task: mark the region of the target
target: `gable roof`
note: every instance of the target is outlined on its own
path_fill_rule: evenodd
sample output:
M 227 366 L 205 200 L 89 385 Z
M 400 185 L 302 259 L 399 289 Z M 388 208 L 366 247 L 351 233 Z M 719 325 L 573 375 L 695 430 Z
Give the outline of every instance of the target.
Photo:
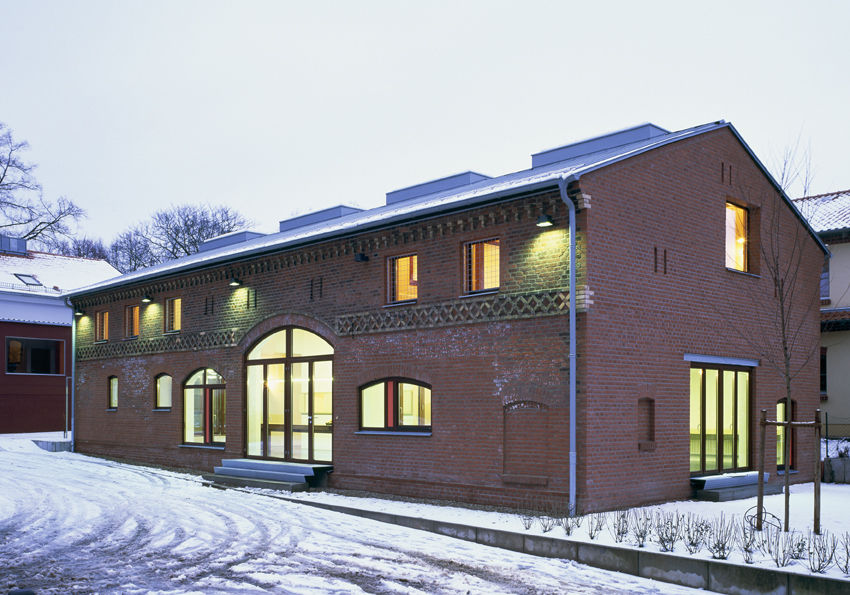
M 106 261 L 86 258 L 65 256 L 28 250 L 26 254 L 0 254 L 0 291 L 28 294 L 36 293 L 50 295 L 61 295 L 69 290 L 119 276 L 119 272 Z
M 528 169 L 492 178 L 487 178 L 459 187 L 455 187 L 310 225 L 268 235 L 241 243 L 198 253 L 126 274 L 120 277 L 91 285 L 71 292 L 72 297 L 108 288 L 237 261 L 286 248 L 291 248 L 426 218 L 493 202 L 509 196 L 555 187 L 560 180 L 574 181 L 585 174 L 669 144 L 725 128 L 734 134 L 822 249 L 826 252 L 826 248 L 770 174 L 730 123 L 722 120 L 670 133 L 649 123 L 536 154 L 547 157 L 533 161 L 541 164 Z M 625 144 L 597 143 L 600 139 L 614 136 L 626 139 Z M 635 140 L 634 130 L 650 130 L 649 134 Z M 582 146 L 588 147 L 588 151 L 573 150 Z M 556 160 L 558 155 L 566 156 L 563 160 Z
M 826 235 L 830 233 L 850 230 L 850 190 L 828 193 L 794 199 L 795 204 L 810 223 L 812 228 L 819 234 Z

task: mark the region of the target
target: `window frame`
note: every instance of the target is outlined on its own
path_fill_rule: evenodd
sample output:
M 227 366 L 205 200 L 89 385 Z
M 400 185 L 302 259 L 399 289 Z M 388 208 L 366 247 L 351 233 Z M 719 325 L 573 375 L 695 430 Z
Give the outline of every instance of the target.
M 107 376 L 107 411 L 114 411 L 118 409 L 119 395 L 119 388 L 118 377 L 114 375 Z
M 164 303 L 163 334 L 176 333 L 180 333 L 182 330 L 182 296 L 165 297 Z M 173 320 L 175 311 L 177 312 L 177 326 L 175 329 Z M 179 306 L 175 309 L 175 304 Z
M 136 339 L 140 336 L 141 311 L 141 307 L 137 304 L 126 305 L 124 311 L 124 339 Z
M 418 253 L 413 252 L 387 257 L 387 304 L 398 304 L 413 303 L 418 300 L 419 275 L 418 274 Z M 413 288 L 416 296 L 399 299 L 397 279 L 398 275 L 397 263 L 405 259 L 412 259 L 413 264 L 412 269 L 414 273 L 413 277 L 408 280 L 408 288 Z
M 226 444 L 227 405 L 226 380 L 215 368 L 207 366 L 193 370 L 187 375 L 181 386 L 182 399 L 181 404 L 182 411 L 181 430 L 181 444 L 190 447 L 224 448 Z M 187 393 L 188 389 L 203 389 L 204 399 L 202 414 L 204 440 L 200 442 L 192 442 L 186 440 L 187 421 L 186 416 L 186 405 Z M 219 390 L 223 391 L 224 423 L 224 441 L 216 441 L 213 423 L 214 407 L 212 391 Z M 221 378 L 222 383 L 209 383 L 207 377 L 210 369 Z M 203 372 L 202 383 L 190 385 L 187 383 L 199 372 Z
M 433 392 L 430 384 L 407 377 L 387 377 L 365 383 L 358 388 L 358 426 L 360 432 L 404 433 L 431 433 L 433 426 Z M 399 423 L 400 393 L 402 383 L 426 389 L 428 393 L 428 406 L 430 421 L 429 425 L 404 425 Z M 382 414 L 383 426 L 364 426 L 364 411 L 363 394 L 365 390 L 383 384 Z M 388 404 L 392 406 L 392 420 L 388 413 Z
M 20 282 L 29 287 L 43 287 L 43 285 L 35 275 L 29 274 L 17 273 L 13 273 L 14 275 Z
M 744 205 L 727 199 L 725 203 L 724 236 L 724 259 L 726 268 L 731 271 L 746 273 L 752 273 L 749 254 L 751 239 L 751 221 L 752 213 L 750 208 Z M 743 230 L 743 244 L 742 259 L 743 261 L 741 269 L 735 266 L 735 254 L 728 253 L 730 227 L 729 226 L 729 215 L 730 207 L 744 213 Z M 735 237 L 733 242 L 737 244 L 740 239 L 735 228 Z
M 463 258 L 462 262 L 463 272 L 463 295 L 475 295 L 485 293 L 499 292 L 501 284 L 501 244 L 499 236 L 465 242 L 463 246 Z M 474 287 L 475 276 L 472 272 L 475 246 L 483 246 L 495 242 L 497 250 L 496 261 L 496 274 L 498 282 L 496 285 L 477 288 Z M 484 253 L 479 257 L 484 261 L 481 268 L 487 270 L 487 264 Z
M 753 413 L 755 404 L 754 393 L 754 367 L 693 362 L 689 369 L 689 377 L 693 370 L 703 370 L 700 380 L 700 469 L 690 470 L 690 461 L 693 451 L 689 447 L 689 469 L 691 477 L 745 471 L 753 469 L 754 446 Z M 706 412 L 706 372 L 709 370 L 717 371 L 717 395 L 718 401 L 715 414 L 719 438 L 715 455 L 717 463 L 715 467 L 710 469 L 706 465 L 706 444 L 708 435 L 705 428 Z M 733 467 L 724 467 L 725 456 L 722 430 L 726 420 L 723 420 L 725 400 L 724 372 L 735 372 L 733 381 L 734 391 L 731 408 L 734 418 L 733 427 L 737 430 L 733 433 L 732 452 Z M 738 450 L 737 445 L 738 415 L 740 411 L 738 389 L 738 373 L 747 373 L 746 434 L 745 456 L 747 461 L 745 465 L 735 465 L 738 461 Z M 692 405 L 693 395 L 689 393 L 689 412 Z M 693 439 L 689 420 L 689 440 Z
M 173 406 L 173 402 L 174 394 L 173 396 L 174 383 L 173 376 L 167 373 L 159 373 L 154 378 L 154 410 L 165 411 L 170 411 Z M 160 399 L 161 398 L 160 391 L 160 381 L 164 378 L 169 378 L 171 382 L 170 393 L 170 405 L 165 405 L 161 404 Z
M 793 472 L 797 467 L 796 447 L 797 441 L 797 430 L 792 425 L 790 429 L 789 460 L 789 470 Z M 784 439 L 786 428 L 783 426 L 777 425 L 776 439 L 777 443 L 777 458 L 776 465 L 778 473 L 784 473 L 785 468 L 784 461 L 784 448 L 783 451 L 783 462 L 780 464 L 779 455 L 779 450 L 780 434 Z M 780 405 L 785 406 L 782 417 L 784 418 L 788 415 L 786 399 L 784 396 L 776 401 L 776 421 L 780 421 L 779 413 L 778 409 Z M 795 422 L 797 415 L 797 400 L 790 398 L 790 421 Z
M 94 333 L 95 331 L 94 342 L 99 343 L 107 342 L 109 339 L 109 310 L 100 310 L 95 312 L 95 326 Z
M 5 340 L 6 365 L 3 372 L 8 375 L 58 376 L 65 376 L 65 340 L 51 338 L 35 337 L 6 336 Z M 9 360 L 11 352 L 10 347 L 10 341 L 21 341 L 21 362 L 14 362 L 17 364 L 22 364 L 26 361 L 27 365 L 31 367 L 32 363 L 31 358 L 24 355 L 26 353 L 28 354 L 32 352 L 26 349 L 26 342 L 49 342 L 57 344 L 58 355 L 56 358 L 57 368 L 57 372 L 53 373 L 36 372 L 28 371 L 10 371 L 9 367 L 11 363 Z

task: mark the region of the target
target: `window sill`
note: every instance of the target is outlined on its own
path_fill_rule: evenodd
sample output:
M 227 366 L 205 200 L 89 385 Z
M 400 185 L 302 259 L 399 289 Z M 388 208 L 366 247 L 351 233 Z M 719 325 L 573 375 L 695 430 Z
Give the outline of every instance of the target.
M 122 340 L 125 341 L 130 341 L 137 340 L 139 339 L 139 335 L 134 335 L 136 336 L 128 336 L 123 338 Z
M 165 331 L 164 330 L 163 335 L 175 335 L 180 334 L 181 331 L 179 330 L 173 330 L 169 331 Z
M 11 372 L 7 371 L 6 374 L 8 375 L 31 376 L 36 376 L 59 377 L 63 377 L 66 375 L 61 373 L 51 374 L 46 373 L 24 372 Z
M 474 298 L 474 297 L 494 295 L 499 293 L 500 289 L 498 288 L 489 289 L 475 292 L 464 293 L 458 297 L 461 299 Z
M 223 445 L 216 445 L 194 444 L 180 444 L 179 447 L 182 448 L 191 448 L 202 449 L 215 450 L 219 450 L 223 451 L 226 447 Z
M 98 340 L 94 341 L 94 344 L 103 344 L 108 343 L 108 339 L 104 340 Z
M 376 435 L 399 436 L 410 436 L 427 437 L 433 434 L 429 431 L 425 432 L 407 431 L 371 430 L 361 430 L 354 433 L 357 435 Z
M 105 412 L 116 412 L 117 410 L 117 408 L 106 408 Z
M 414 299 L 412 300 L 408 300 L 393 302 L 384 305 L 383 308 L 390 308 L 400 306 L 413 305 L 417 303 L 418 299 Z
M 777 475 L 780 476 L 784 476 L 785 474 L 784 469 L 780 470 L 777 470 Z M 797 470 L 792 468 L 789 473 L 792 475 L 798 474 L 800 472 Z
M 726 269 L 728 272 L 756 279 L 760 279 L 761 277 L 760 275 L 749 272 L 726 267 Z
M 171 408 L 155 408 L 151 411 L 158 412 L 170 412 L 171 410 Z

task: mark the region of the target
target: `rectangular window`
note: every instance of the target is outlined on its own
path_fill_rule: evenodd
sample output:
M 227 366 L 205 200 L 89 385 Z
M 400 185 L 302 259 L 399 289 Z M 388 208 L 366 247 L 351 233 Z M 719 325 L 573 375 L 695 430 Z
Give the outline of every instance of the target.
M 777 469 L 780 471 L 784 470 L 785 462 L 786 436 L 788 436 L 789 468 L 794 470 L 795 466 L 795 455 L 794 451 L 796 430 L 792 429 L 789 436 L 784 426 L 776 426 L 777 438 L 776 437 L 777 460 Z M 776 403 L 776 421 L 781 422 L 790 421 L 794 421 L 795 415 L 796 403 L 791 400 L 790 417 L 786 417 L 787 413 L 785 398 Z
M 165 332 L 176 332 L 181 330 L 182 326 L 182 311 L 182 298 L 169 298 L 165 300 Z
M 821 395 L 825 395 L 827 392 L 827 347 L 821 347 L 820 352 L 820 391 Z
M 690 470 L 693 474 L 716 473 L 747 469 L 749 465 L 750 390 L 750 374 L 747 370 L 720 367 L 712 368 L 702 366 L 690 368 Z
M 58 375 L 63 374 L 63 342 L 59 340 L 16 338 L 6 337 L 7 373 Z
M 125 322 L 124 326 L 125 334 L 125 338 L 135 338 L 139 336 L 140 318 L 140 307 L 137 305 L 131 305 L 126 307 L 125 308 Z
M 830 301 L 829 273 L 830 275 L 829 264 L 829 257 L 825 257 L 820 279 L 820 300 L 828 302 Z
M 108 409 L 116 409 L 118 406 L 118 380 L 116 376 L 111 376 L 108 380 Z
M 727 202 L 726 207 L 725 243 L 726 255 L 726 268 L 742 271 L 747 271 L 747 251 L 748 213 L 747 209 L 738 206 Z
M 109 337 L 108 327 L 109 317 L 109 313 L 106 311 L 100 311 L 95 313 L 95 341 L 107 341 Z
M 155 408 L 160 409 L 171 408 L 172 404 L 172 376 L 165 374 L 163 374 L 156 377 L 155 382 L 156 389 L 155 400 Z
M 495 239 L 466 243 L 464 261 L 465 293 L 472 293 L 498 289 L 500 284 L 499 240 Z
M 391 379 L 387 379 L 362 388 L 360 392 L 361 429 L 368 430 L 411 431 L 431 431 L 431 388 L 414 382 Z
M 417 254 L 402 256 L 390 258 L 388 262 L 389 267 L 388 276 L 389 281 L 388 294 L 388 301 L 392 303 L 399 302 L 416 300 L 418 296 L 418 271 Z

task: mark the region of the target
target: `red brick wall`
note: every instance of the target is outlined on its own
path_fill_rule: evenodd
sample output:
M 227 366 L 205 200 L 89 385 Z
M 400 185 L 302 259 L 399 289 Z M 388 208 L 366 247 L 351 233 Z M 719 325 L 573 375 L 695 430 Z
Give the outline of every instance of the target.
M 71 374 L 71 328 L 58 326 L 0 322 L 0 359 L 2 366 L 0 373 L 0 433 L 37 432 L 63 430 L 65 425 L 65 378 Z M 41 339 L 52 339 L 64 341 L 64 373 L 60 375 L 24 375 L 7 373 L 6 337 L 17 337 Z
M 584 508 L 608 508 L 627 503 L 644 503 L 688 497 L 689 362 L 683 360 L 685 353 L 755 359 L 761 363 L 754 369 L 751 438 L 757 437 L 758 410 L 766 407 L 769 419 L 775 418 L 775 402 L 784 396 L 783 378 L 772 364 L 782 362 L 777 334 L 770 337 L 778 310 L 764 260 L 757 265 L 762 277 L 726 270 L 724 256 L 725 201 L 746 202 L 760 220 L 762 238 L 781 237 L 783 247 L 793 243 L 796 232 L 802 253 L 793 308 L 793 328 L 801 328 L 791 367 L 800 371 L 792 386 L 800 420 L 811 420 L 818 403 L 818 358 L 805 359 L 818 344 L 818 280 L 823 254 L 730 132 L 721 130 L 668 146 L 581 178 L 581 190 L 591 196 L 591 208 L 583 212 L 587 222 L 588 283 L 594 300 L 586 315 L 586 350 L 581 351 L 579 418 L 579 491 Z M 655 402 L 655 451 L 639 451 L 638 400 L 651 397 Z M 800 472 L 793 481 L 812 481 L 812 434 L 798 430 Z M 775 432 L 768 430 L 766 468 L 776 479 Z M 750 448 L 754 465 L 757 451 L 754 441 Z M 656 249 L 659 256 L 658 272 L 654 272 Z M 665 250 L 667 273 L 662 266 Z

